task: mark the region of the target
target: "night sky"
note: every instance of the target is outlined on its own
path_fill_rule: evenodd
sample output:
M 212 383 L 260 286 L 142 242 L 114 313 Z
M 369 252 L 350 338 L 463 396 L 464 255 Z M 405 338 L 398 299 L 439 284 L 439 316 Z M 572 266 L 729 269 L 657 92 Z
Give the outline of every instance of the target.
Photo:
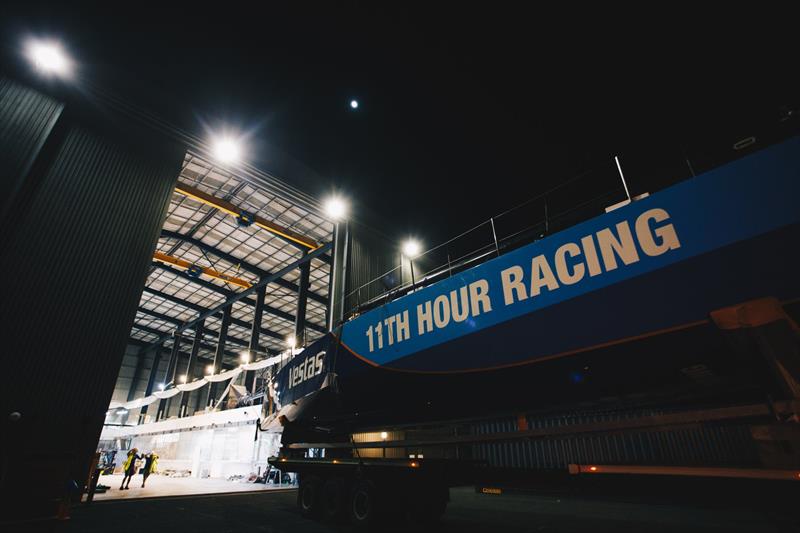
M 80 63 L 80 76 L 164 117 L 184 129 L 203 135 L 203 124 L 217 129 L 225 125 L 249 132 L 247 160 L 320 198 L 335 189 L 353 199 L 356 217 L 393 237 L 415 234 L 432 245 L 588 169 L 612 166 L 614 154 L 622 157 L 634 194 L 657 186 L 651 177 L 675 172 L 691 156 L 701 168 L 703 154 L 728 150 L 734 141 L 777 124 L 782 113 L 797 108 L 798 84 L 795 30 L 787 13 L 715 13 L 712 18 L 668 7 L 612 12 L 573 8 L 566 12 L 487 4 L 482 8 L 454 2 L 449 8 L 401 3 L 379 10 L 371 3 L 293 3 L 295 7 L 226 3 L 200 8 L 200 2 L 169 10 L 162 4 L 106 3 L 91 8 L 27 3 L 5 8 L 2 20 L 6 57 L 12 57 L 24 35 L 57 36 Z M 359 110 L 350 110 L 350 99 L 359 100 Z

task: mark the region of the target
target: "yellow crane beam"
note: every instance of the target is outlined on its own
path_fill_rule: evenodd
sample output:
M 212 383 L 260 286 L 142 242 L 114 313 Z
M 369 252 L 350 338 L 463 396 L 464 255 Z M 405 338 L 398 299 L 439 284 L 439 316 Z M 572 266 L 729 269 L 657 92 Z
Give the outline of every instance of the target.
M 209 267 L 202 267 L 198 266 L 202 270 L 202 274 L 212 278 L 219 279 L 246 289 L 251 287 L 250 283 L 243 279 L 219 272 Z M 153 258 L 157 261 L 187 270 L 195 265 L 185 260 L 156 251 Z
M 175 191 L 188 197 L 217 209 L 235 217 L 247 216 L 246 212 L 228 201 L 214 197 L 214 196 L 194 187 L 180 183 L 176 186 Z M 317 242 L 294 231 L 267 220 L 255 215 L 252 222 L 259 227 L 312 250 L 316 249 L 320 246 Z

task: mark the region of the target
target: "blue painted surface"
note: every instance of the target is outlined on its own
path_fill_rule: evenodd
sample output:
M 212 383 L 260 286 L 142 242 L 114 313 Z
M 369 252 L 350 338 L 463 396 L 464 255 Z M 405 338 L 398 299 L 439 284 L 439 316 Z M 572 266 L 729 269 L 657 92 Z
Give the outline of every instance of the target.
M 800 297 L 800 280 L 795 265 L 800 264 L 800 247 L 784 247 L 783 253 L 776 255 L 775 250 L 786 243 L 800 242 L 800 225 L 795 225 L 680 262 L 484 329 L 472 335 L 463 336 L 393 361 L 385 366 L 396 369 L 438 371 L 451 371 L 487 368 L 538 360 L 548 357 L 569 354 L 581 350 L 707 319 L 709 311 L 757 298 L 772 296 L 784 301 Z M 651 362 L 655 354 L 645 352 L 640 357 Z
M 703 317 L 716 306 L 767 295 L 783 298 L 799 297 L 796 279 L 800 184 L 800 138 L 795 138 L 679 184 L 644 199 L 531 244 L 375 309 L 343 325 L 342 342 L 353 352 L 377 365 L 425 371 L 455 371 L 513 364 L 676 325 Z M 581 243 L 582 237 L 591 236 L 597 249 L 597 233 L 608 228 L 619 239 L 619 223 L 630 227 L 638 259 L 627 266 L 616 256 L 617 269 L 609 270 L 600 258 L 601 273 L 565 285 L 556 273 L 554 254 L 564 243 Z M 486 281 L 492 309 L 467 318 L 420 334 L 418 307 L 482 279 Z M 531 281 L 531 260 L 543 255 L 552 270 L 557 288 L 542 287 L 539 294 L 506 305 L 501 273 L 514 266 L 522 267 L 526 287 Z M 668 220 L 650 220 L 642 236 L 671 224 L 680 244 L 657 255 L 648 255 L 635 229 L 637 218 L 655 209 L 664 210 L 669 216 Z M 385 321 L 408 312 L 408 337 L 399 342 L 397 325 Z M 565 261 L 571 270 L 587 256 L 585 247 L 580 256 Z M 382 325 L 383 345 L 378 345 L 375 327 Z M 389 345 L 387 330 L 393 326 L 393 342 Z M 372 325 L 373 351 L 367 333 Z
M 290 403 L 321 388 L 327 374 L 331 367 L 330 345 L 331 335 L 326 335 L 309 346 L 289 362 L 285 367 L 281 369 L 276 377 L 278 400 L 282 406 Z

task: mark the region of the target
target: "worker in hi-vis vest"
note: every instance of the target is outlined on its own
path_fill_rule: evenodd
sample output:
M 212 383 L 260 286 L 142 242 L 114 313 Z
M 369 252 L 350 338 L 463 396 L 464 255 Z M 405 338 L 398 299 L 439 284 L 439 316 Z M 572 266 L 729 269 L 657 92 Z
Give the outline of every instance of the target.
M 148 477 L 157 470 L 157 466 L 158 456 L 154 451 L 144 456 L 145 462 L 143 470 L 143 477 L 142 488 L 144 488 Z
M 129 487 L 130 481 L 136 470 L 137 460 L 140 459 L 137 448 L 134 448 L 129 451 L 126 459 L 123 465 L 124 476 L 119 490 L 128 489 Z

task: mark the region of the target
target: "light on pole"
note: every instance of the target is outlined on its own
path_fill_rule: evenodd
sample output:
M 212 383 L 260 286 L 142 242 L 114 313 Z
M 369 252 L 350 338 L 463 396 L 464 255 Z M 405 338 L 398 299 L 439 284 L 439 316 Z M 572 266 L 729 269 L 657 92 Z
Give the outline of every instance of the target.
M 402 251 L 404 256 L 408 258 L 409 262 L 412 281 L 412 290 L 415 285 L 415 280 L 413 264 L 413 259 L 419 255 L 421 247 L 418 241 L 412 239 L 408 239 L 403 245 Z

